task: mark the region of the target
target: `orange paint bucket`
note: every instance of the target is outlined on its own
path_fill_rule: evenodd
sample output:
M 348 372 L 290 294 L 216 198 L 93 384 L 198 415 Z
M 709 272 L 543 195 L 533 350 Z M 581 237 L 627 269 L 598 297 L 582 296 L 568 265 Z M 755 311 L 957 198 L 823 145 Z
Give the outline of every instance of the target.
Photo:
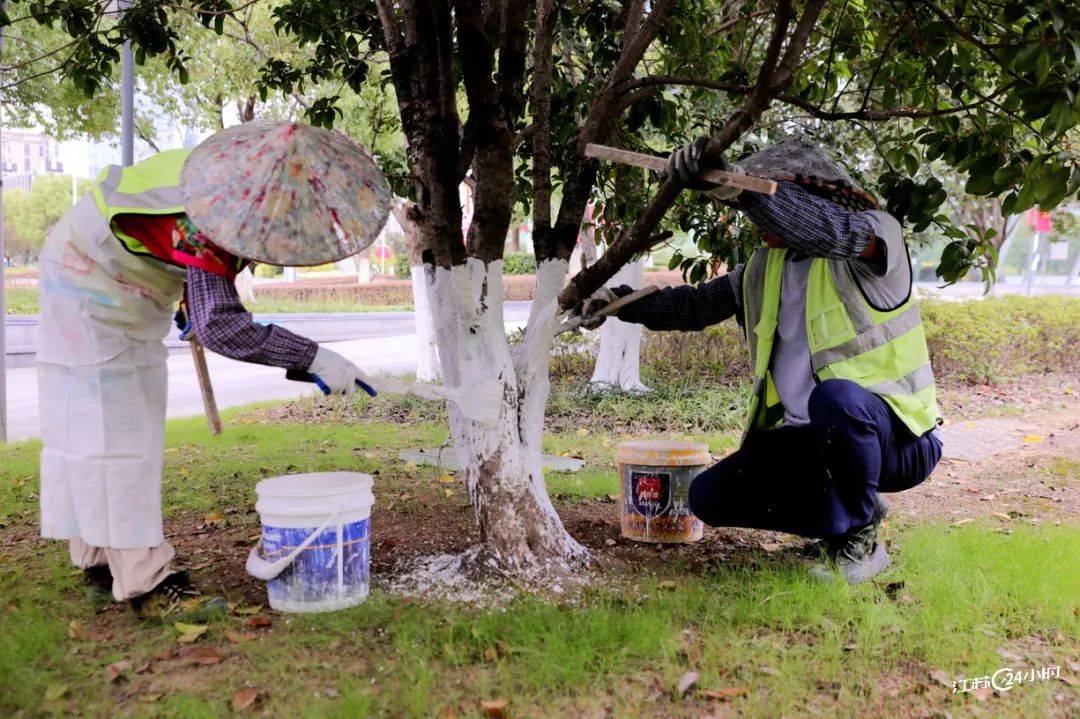
M 698 541 L 703 537 L 703 523 L 689 510 L 688 491 L 693 478 L 711 465 L 712 459 L 704 443 L 679 440 L 629 440 L 619 444 L 616 455 L 620 478 L 621 496 L 621 535 L 636 541 L 663 543 L 688 543 Z

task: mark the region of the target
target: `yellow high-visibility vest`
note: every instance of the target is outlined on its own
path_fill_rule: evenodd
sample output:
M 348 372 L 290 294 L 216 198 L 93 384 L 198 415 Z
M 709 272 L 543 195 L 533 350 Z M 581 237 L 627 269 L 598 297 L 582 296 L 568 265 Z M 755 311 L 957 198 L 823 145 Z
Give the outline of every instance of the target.
M 891 310 L 878 310 L 867 300 L 847 261 L 813 257 L 808 279 L 806 301 L 806 329 L 812 369 L 817 382 L 835 378 L 851 380 L 883 399 L 914 434 L 923 435 L 940 421 L 935 384 L 918 306 L 911 296 Z M 746 265 L 742 280 L 742 295 L 746 335 L 754 374 L 754 383 L 746 420 L 746 431 L 766 429 L 781 422 L 784 412 L 769 369 L 776 332 L 786 248 L 761 248 L 753 254 Z

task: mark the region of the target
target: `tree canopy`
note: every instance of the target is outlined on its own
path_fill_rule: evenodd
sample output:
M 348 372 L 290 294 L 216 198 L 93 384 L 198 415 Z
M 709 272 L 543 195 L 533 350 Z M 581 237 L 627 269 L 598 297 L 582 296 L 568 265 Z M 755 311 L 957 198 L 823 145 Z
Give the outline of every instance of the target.
M 706 256 L 700 260 L 675 257 L 698 280 L 712 256 L 738 260 L 756 239 L 734 214 L 705 199 L 627 168 L 599 166 L 580 155 L 585 139 L 663 154 L 696 134 L 714 135 L 713 153 L 727 151 L 736 158 L 799 128 L 817 135 L 914 233 L 933 228 L 951 238 L 938 272 L 949 281 L 994 263 L 994 244 L 983 229 L 953 222 L 946 194 L 960 185 L 970 195 L 997 200 L 1004 215 L 1055 206 L 1080 189 L 1076 127 L 1080 117 L 1080 9 L 1071 2 L 958 0 L 954 2 L 741 2 L 736 0 L 512 2 L 443 1 L 414 10 L 413 3 L 203 0 L 174 2 L 137 0 L 122 18 L 108 4 L 83 0 L 9 2 L 4 92 L 25 107 L 64 106 L 74 88 L 95 99 L 78 118 L 78 127 L 90 128 L 111 112 L 119 43 L 130 36 L 139 62 L 171 72 L 149 76 L 163 99 L 172 83 L 199 85 L 197 95 L 232 98 L 292 99 L 315 125 L 341 126 L 363 142 L 394 136 L 379 153 L 398 193 L 416 198 L 416 158 L 401 153 L 402 120 L 394 116 L 393 36 L 385 21 L 396 20 L 410 55 L 402 63 L 421 63 L 425 46 L 446 42 L 448 82 L 464 121 L 457 131 L 468 175 L 486 171 L 477 138 L 485 97 L 479 82 L 487 72 L 496 80 L 513 76 L 520 96 L 507 121 L 513 146 L 512 185 L 515 202 L 532 210 L 541 254 L 549 238 L 563 245 L 590 196 L 603 201 L 604 231 L 618 250 L 574 285 L 576 296 L 673 227 L 692 232 Z M 59 73 L 67 83 L 33 81 Z M 406 36 L 413 19 L 419 43 Z M 212 34 L 235 41 L 217 45 Z

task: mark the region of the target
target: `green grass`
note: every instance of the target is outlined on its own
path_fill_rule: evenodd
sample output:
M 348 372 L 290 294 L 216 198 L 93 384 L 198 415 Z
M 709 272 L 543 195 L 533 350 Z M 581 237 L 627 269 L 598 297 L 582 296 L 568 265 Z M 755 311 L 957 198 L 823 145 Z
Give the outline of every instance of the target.
M 5 305 L 6 313 L 14 315 L 36 314 L 39 312 L 38 295 L 37 289 L 8 284 L 5 289 Z
M 751 717 L 791 710 L 800 715 L 818 699 L 821 685 L 833 687 L 844 716 L 862 715 L 883 700 L 879 681 L 896 674 L 914 703 L 957 710 L 965 701 L 927 683 L 927 673 L 938 668 L 950 676 L 980 676 L 1008 664 L 995 651 L 1010 646 L 1009 637 L 1043 636 L 1060 657 L 1075 652 L 1080 571 L 1073 560 L 1080 551 L 1077 530 L 1063 527 L 1023 528 L 1008 537 L 971 525 L 961 528 L 920 527 L 904 532 L 890 580 L 903 582 L 906 605 L 891 600 L 881 583 L 853 587 L 810 583 L 794 560 L 770 558 L 749 569 L 720 568 L 705 576 L 686 575 L 672 568 L 623 586 L 594 588 L 572 605 L 536 598 L 520 598 L 501 610 L 477 610 L 452 604 L 406 603 L 379 592 L 359 608 L 329 615 L 279 617 L 266 637 L 236 647 L 238 655 L 209 670 L 188 670 L 194 675 L 151 706 L 128 705 L 136 715 L 225 716 L 228 698 L 245 684 L 268 689 L 273 715 L 330 716 L 435 716 L 443 706 L 472 710 L 479 698 L 509 697 L 520 716 L 575 714 L 582 707 L 613 704 L 616 716 L 635 716 L 651 708 L 671 716 L 677 706 L 667 694 L 650 706 L 638 704 L 651 685 L 670 693 L 684 670 L 700 671 L 702 689 L 748 684 L 752 690 L 733 705 Z M 62 709 L 64 702 L 42 700 L 42 693 L 64 687 L 91 716 L 112 715 L 115 694 L 103 678 L 106 664 L 126 658 L 136 666 L 174 644 L 172 629 L 126 625 L 124 640 L 70 640 L 68 622 L 93 620 L 56 545 L 25 567 L 7 563 L 0 570 L 0 596 L 6 608 L 0 619 L 0 673 L 9 689 L 0 695 L 0 711 Z M 1051 696 L 1065 685 L 1047 683 L 1022 686 L 996 701 L 997 716 L 1045 715 Z M 203 641 L 222 645 L 224 631 L 240 624 L 237 617 L 216 621 Z M 661 583 L 665 577 L 677 580 L 674 590 Z
M 436 716 L 444 706 L 473 717 L 479 699 L 509 697 L 514 716 L 580 716 L 608 707 L 614 716 L 703 716 L 717 708 L 703 699 L 676 700 L 673 689 L 683 671 L 699 671 L 701 689 L 748 685 L 749 694 L 731 700 L 729 709 L 750 716 L 812 713 L 846 716 L 913 714 L 944 710 L 964 714 L 978 706 L 927 678 L 937 668 L 950 677 L 976 677 L 1011 664 L 997 653 L 1036 640 L 1057 664 L 1077 655 L 1080 621 L 1080 527 L 1015 525 L 1009 535 L 977 522 L 958 527 L 920 524 L 886 527 L 896 567 L 877 582 L 856 587 L 810 583 L 798 558 L 787 552 L 746 551 L 740 561 L 717 560 L 708 570 L 684 565 L 677 553 L 656 554 L 651 570 L 595 575 L 583 595 L 568 601 L 525 596 L 498 610 L 403 600 L 378 591 L 357 609 L 326 615 L 277 615 L 272 629 L 254 641 L 230 646 L 223 632 L 241 629 L 242 616 L 218 619 L 201 642 L 221 647 L 229 656 L 214 668 L 172 667 L 111 684 L 104 678 L 107 664 L 128 659 L 136 667 L 177 644 L 173 628 L 139 625 L 121 612 L 97 616 L 83 599 L 61 542 L 0 545 L 0 715 L 62 713 L 77 709 L 91 716 L 225 716 L 233 693 L 249 684 L 269 691 L 267 710 L 272 716 Z M 168 422 L 164 496 L 166 515 L 240 510 L 232 521 L 254 531 L 253 486 L 259 479 L 281 473 L 341 469 L 377 472 L 377 497 L 423 488 L 442 489 L 436 467 L 410 468 L 395 458 L 402 447 L 438 446 L 447 434 L 442 423 L 358 422 L 343 409 L 320 422 L 251 424 L 251 412 L 227 411 L 225 434 L 211 438 L 201 417 Z M 619 437 L 601 429 L 603 421 L 547 436 L 545 450 L 585 457 L 589 465 L 581 474 L 549 474 L 550 492 L 569 501 L 617 492 L 612 456 Z M 37 519 L 37 442 L 0 447 L 0 524 L 29 531 Z M 1020 686 L 982 706 L 993 716 L 1067 715 L 1052 695 L 1072 689 L 1059 681 Z M 694 435 L 718 452 L 736 441 L 730 431 Z M 69 637 L 72 620 L 108 636 Z M 1075 461 L 1062 459 L 1051 471 L 1065 475 L 1075 470 Z M 416 522 L 439 507 L 434 504 L 415 514 Z M 128 693 L 156 698 L 142 703 Z

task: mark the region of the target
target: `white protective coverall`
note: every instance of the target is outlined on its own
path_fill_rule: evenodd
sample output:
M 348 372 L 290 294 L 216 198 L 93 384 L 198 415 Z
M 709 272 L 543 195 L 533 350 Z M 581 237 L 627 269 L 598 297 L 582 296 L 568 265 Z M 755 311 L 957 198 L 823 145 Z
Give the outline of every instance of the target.
M 173 549 L 164 541 L 161 508 L 161 482 L 167 388 L 166 349 L 162 342 L 170 327 L 172 306 L 183 294 L 183 272 L 158 261 L 130 254 L 115 237 L 89 193 L 55 225 L 40 256 L 39 278 L 41 301 L 37 362 L 40 411 L 44 444 L 41 456 L 41 509 L 42 537 L 71 540 L 71 559 L 81 567 L 109 564 L 114 578 L 113 593 L 119 601 L 147 592 L 166 576 Z

